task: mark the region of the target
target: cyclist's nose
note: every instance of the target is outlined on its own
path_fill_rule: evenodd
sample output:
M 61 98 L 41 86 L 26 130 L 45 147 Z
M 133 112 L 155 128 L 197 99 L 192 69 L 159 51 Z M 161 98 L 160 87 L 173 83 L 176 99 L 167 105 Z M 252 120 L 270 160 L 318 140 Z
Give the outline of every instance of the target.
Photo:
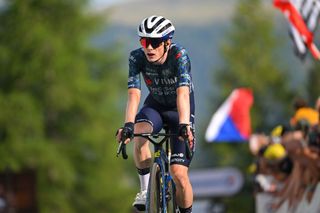
M 148 43 L 146 49 L 150 49 L 150 50 L 154 49 L 151 44 L 152 43 Z

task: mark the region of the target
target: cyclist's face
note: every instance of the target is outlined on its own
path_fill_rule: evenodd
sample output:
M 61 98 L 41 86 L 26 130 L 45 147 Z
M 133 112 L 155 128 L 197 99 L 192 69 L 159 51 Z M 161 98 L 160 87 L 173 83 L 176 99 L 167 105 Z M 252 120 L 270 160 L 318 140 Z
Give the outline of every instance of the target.
M 141 46 L 142 44 L 143 49 L 148 61 L 151 62 L 155 62 L 161 58 L 163 56 L 164 52 L 164 41 L 159 40 L 155 39 L 145 38 L 141 38 L 140 40 Z

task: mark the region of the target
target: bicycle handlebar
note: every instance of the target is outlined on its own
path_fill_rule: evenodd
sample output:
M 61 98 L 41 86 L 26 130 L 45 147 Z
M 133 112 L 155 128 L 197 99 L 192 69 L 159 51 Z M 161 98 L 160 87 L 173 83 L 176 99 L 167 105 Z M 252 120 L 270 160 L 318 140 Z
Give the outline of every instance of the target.
M 151 137 L 155 138 L 165 136 L 163 137 L 177 136 L 177 134 L 163 133 L 141 133 L 137 134 L 134 134 L 134 137 L 140 137 L 153 138 Z
M 164 137 L 177 136 L 177 134 L 159 133 L 153 134 L 155 133 L 141 133 L 139 134 L 134 134 L 134 137 L 142 137 L 146 138 L 150 140 L 152 137 L 155 138 L 163 136 Z M 118 157 L 121 151 L 123 159 L 128 159 L 128 156 L 126 152 L 126 145 L 123 140 L 119 144 L 117 151 L 117 155 L 116 156 Z M 184 141 L 186 148 L 186 157 L 189 159 L 191 159 L 193 153 L 192 153 L 188 140 L 185 139 Z
M 119 155 L 121 151 L 123 159 L 128 159 L 128 156 L 126 152 L 126 143 L 125 145 L 124 141 L 121 141 L 119 144 L 117 151 L 117 158 Z

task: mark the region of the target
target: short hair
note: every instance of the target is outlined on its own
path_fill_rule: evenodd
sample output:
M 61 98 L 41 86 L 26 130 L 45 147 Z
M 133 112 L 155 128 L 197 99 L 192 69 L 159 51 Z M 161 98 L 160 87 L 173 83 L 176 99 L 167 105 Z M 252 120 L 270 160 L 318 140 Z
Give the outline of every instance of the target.
M 293 105 L 294 109 L 297 110 L 303 107 L 307 107 L 307 102 L 305 101 L 306 100 L 300 97 L 299 97 L 295 99 Z

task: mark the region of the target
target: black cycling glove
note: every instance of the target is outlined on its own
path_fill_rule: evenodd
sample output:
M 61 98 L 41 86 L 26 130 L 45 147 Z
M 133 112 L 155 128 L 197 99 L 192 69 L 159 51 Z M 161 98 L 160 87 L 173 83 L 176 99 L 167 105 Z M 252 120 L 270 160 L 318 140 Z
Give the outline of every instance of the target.
M 129 138 L 131 140 L 133 139 L 134 135 L 134 123 L 132 122 L 127 122 L 126 124 L 125 122 L 123 129 L 122 127 L 121 140 L 123 141 Z
M 179 124 L 179 133 L 178 133 L 180 137 L 185 138 L 183 139 L 187 139 L 188 137 L 188 131 L 187 126 L 189 126 L 189 124 Z
M 187 126 L 188 128 L 189 124 L 179 124 L 179 137 L 182 137 L 184 139 L 186 147 L 186 155 L 187 159 L 191 159 L 193 154 L 192 150 L 194 145 L 193 142 L 194 141 L 188 141 L 188 131 Z M 191 129 L 192 133 L 193 135 L 193 132 Z

